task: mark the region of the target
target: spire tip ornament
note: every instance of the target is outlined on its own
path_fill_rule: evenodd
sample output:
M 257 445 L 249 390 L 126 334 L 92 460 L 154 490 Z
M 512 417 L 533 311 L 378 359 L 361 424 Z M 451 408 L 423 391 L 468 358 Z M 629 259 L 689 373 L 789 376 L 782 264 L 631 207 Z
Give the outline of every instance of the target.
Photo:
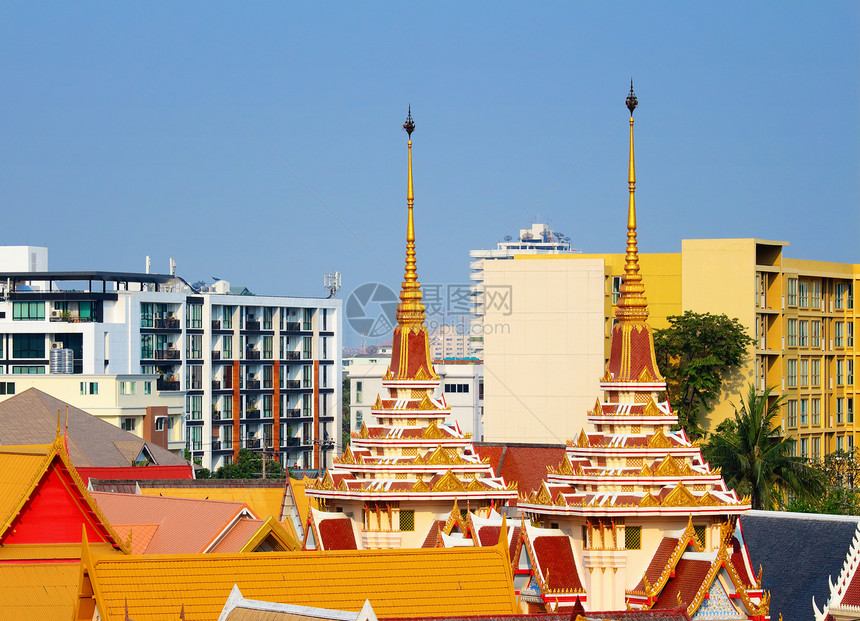
M 411 140 L 411 135 L 415 128 L 415 124 L 412 118 L 411 113 L 411 104 L 409 104 L 407 118 L 405 122 L 402 127 L 407 132 L 410 142 Z
M 631 118 L 638 104 L 638 100 L 634 92 L 633 87 L 633 80 L 631 77 L 631 82 L 630 91 L 625 101 L 627 107 L 630 112 Z

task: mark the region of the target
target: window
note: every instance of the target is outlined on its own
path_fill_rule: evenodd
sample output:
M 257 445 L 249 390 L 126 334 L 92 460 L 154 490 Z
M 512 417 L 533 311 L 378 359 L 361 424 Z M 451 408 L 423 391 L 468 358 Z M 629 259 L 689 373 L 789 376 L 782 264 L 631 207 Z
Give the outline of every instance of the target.
M 13 321 L 36 321 L 45 319 L 45 302 L 13 302 L 13 303 Z
M 414 531 L 415 527 L 414 510 L 405 510 L 401 509 L 399 512 L 399 531 Z
M 799 403 L 800 403 L 800 426 L 807 425 L 808 421 L 808 399 L 801 399 Z
M 144 394 L 149 396 L 152 392 L 152 382 L 150 381 L 146 381 L 142 384 L 144 385 Z
M 199 304 L 186 304 L 186 328 L 202 328 L 202 313 L 203 307 Z
M 227 395 L 222 398 L 222 407 L 221 418 L 227 420 L 232 419 L 233 411 L 233 400 L 232 395 Z
M 641 549 L 641 526 L 625 526 L 625 549 L 637 550 Z
M 808 347 L 808 341 L 809 323 L 807 320 L 799 321 L 799 339 L 798 343 L 800 347 Z
M 273 418 L 273 395 L 263 395 L 262 400 L 262 418 Z
M 273 330 L 273 319 L 274 309 L 270 307 L 264 307 L 263 309 L 262 330 Z
M 470 393 L 470 388 L 469 384 L 463 384 L 445 383 L 445 393 Z
M 362 396 L 363 388 L 363 381 L 356 381 L 356 390 L 355 395 L 356 403 L 360 404 L 362 402 L 363 394 Z
M 836 420 L 837 424 L 842 423 L 844 414 L 844 398 L 836 398 Z
M 136 382 L 130 381 L 120 381 L 120 395 L 135 395 L 135 386 Z
M 16 359 L 44 359 L 46 356 L 45 351 L 45 336 L 42 334 L 12 334 L 13 342 L 12 358 Z
M 140 355 L 141 359 L 154 359 L 154 339 L 153 335 L 149 334 L 141 334 L 141 351 Z
M 809 283 L 805 281 L 799 281 L 798 285 L 799 301 L 799 306 L 804 308 L 808 307 L 809 303 Z
M 303 368 L 303 381 L 302 386 L 305 388 L 313 388 L 313 382 L 312 367 L 309 365 L 304 365 Z
M 810 308 L 814 308 L 821 309 L 821 281 L 814 281 L 809 283 L 810 289 Z
M 155 425 L 155 431 L 163 431 L 165 427 L 165 422 L 166 418 L 164 417 L 158 417 L 160 418 L 156 418 Z
M 303 342 L 302 359 L 312 359 L 312 337 L 303 337 Z
M 786 404 L 786 411 L 787 425 L 790 427 L 797 427 L 797 400 L 788 400 Z
M 621 294 L 620 290 L 622 282 L 622 276 L 612 276 L 612 303 L 616 305 Z
M 121 418 L 121 428 L 126 431 L 131 432 L 135 431 L 136 425 L 136 419 L 132 418 Z
M 202 434 L 203 428 L 200 426 L 189 427 L 189 433 L 191 444 L 191 451 L 202 451 Z
M 302 329 L 308 331 L 312 330 L 313 309 L 305 308 L 303 311 L 303 322 Z
M 797 327 L 798 323 L 797 319 L 788 319 L 787 324 L 787 344 L 789 347 L 793 347 L 797 345 Z
M 186 358 L 191 359 L 200 359 L 203 357 L 202 350 L 202 334 L 186 335 Z
M 846 409 L 847 423 L 851 424 L 854 422 L 853 407 L 853 398 L 846 398 Z
M 262 389 L 269 389 L 273 388 L 273 366 L 267 365 L 263 367 L 263 372 Z
M 186 413 L 190 415 L 191 420 L 202 420 L 202 396 L 198 395 L 188 395 L 186 398 Z
M 98 395 L 98 382 L 80 382 L 80 395 Z
M 812 448 L 811 459 L 815 461 L 819 460 L 821 456 L 820 453 L 820 438 L 814 436 L 811 443 Z
M 840 436 L 836 438 L 836 450 L 839 451 L 843 451 L 844 443 L 844 438 Z
M 853 360 L 847 360 L 846 363 L 847 368 L 846 379 L 846 384 L 849 386 L 854 386 Z
M 262 341 L 262 359 L 273 359 L 273 336 L 263 336 Z
M 312 395 L 308 394 L 302 394 L 302 416 L 311 416 L 313 412 L 312 411 Z
M 232 329 L 232 320 L 234 309 L 234 307 L 230 306 L 223 306 L 222 309 L 222 329 Z
M 327 337 L 320 337 L 320 359 L 328 359 L 327 344 L 328 340 Z
M 694 525 L 694 530 L 698 539 L 700 543 L 703 547 L 705 546 L 706 532 L 707 529 L 705 525 Z
M 787 387 L 797 387 L 797 359 L 791 359 L 787 361 Z
M 0 382 L 0 394 L 5 395 L 15 395 L 15 382 Z
M 190 365 L 186 367 L 186 390 L 202 390 L 202 374 L 203 367 L 200 365 Z
M 808 441 L 805 437 L 800 440 L 800 456 L 803 457 L 807 457 L 808 455 Z
M 151 328 L 155 325 L 154 324 L 155 305 L 151 303 L 141 303 L 140 307 L 141 317 L 140 327 Z
M 820 387 L 821 383 L 821 359 L 811 359 L 810 387 Z
M 233 359 L 233 339 L 232 335 L 226 335 L 222 337 L 222 359 L 229 360 Z
M 844 338 L 843 334 L 844 328 L 844 323 L 840 321 L 834 323 L 834 343 L 835 347 L 844 347 Z
M 844 360 L 836 360 L 836 385 L 843 385 L 844 375 Z
M 820 421 L 821 403 L 820 399 L 816 398 L 811 399 L 810 409 L 811 419 L 811 424 L 815 426 L 820 425 Z
M 263 440 L 265 448 L 273 448 L 273 441 L 274 435 L 273 430 L 274 428 L 272 423 L 266 423 L 262 425 L 263 429 Z
M 12 374 L 45 374 L 45 367 L 41 366 L 12 366 Z
M 797 306 L 798 298 L 798 278 L 787 278 L 787 306 Z
M 853 347 L 854 343 L 853 332 L 854 332 L 853 327 L 854 326 L 853 322 L 846 322 L 846 345 L 849 347 Z
M 848 287 L 846 283 L 835 283 L 835 301 L 834 305 L 835 309 L 843 309 L 846 304 L 846 295 Z
M 328 309 L 320 309 L 320 327 L 321 331 L 327 331 L 327 318 L 328 312 L 327 314 Z
M 821 347 L 821 322 L 816 320 L 810 322 L 810 346 L 816 348 Z
M 800 359 L 800 378 L 799 382 L 800 386 L 807 386 L 809 383 L 809 359 Z

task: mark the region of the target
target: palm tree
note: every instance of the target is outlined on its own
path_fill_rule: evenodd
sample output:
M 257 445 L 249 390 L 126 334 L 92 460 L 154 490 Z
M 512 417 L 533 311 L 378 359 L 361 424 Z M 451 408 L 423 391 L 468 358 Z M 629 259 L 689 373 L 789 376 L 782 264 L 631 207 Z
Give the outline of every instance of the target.
M 794 440 L 782 437 L 780 428 L 777 422 L 783 397 L 770 401 L 771 387 L 759 395 L 751 383 L 746 398 L 741 400 L 740 408 L 735 406 L 734 420 L 725 421 L 702 450 L 712 467 L 720 467 L 727 485 L 741 495 L 750 495 L 753 509 L 775 509 L 781 504 L 786 493 L 790 492 L 799 498 L 812 498 L 824 492 L 824 483 L 819 472 L 808 464 L 805 458 L 792 456 Z

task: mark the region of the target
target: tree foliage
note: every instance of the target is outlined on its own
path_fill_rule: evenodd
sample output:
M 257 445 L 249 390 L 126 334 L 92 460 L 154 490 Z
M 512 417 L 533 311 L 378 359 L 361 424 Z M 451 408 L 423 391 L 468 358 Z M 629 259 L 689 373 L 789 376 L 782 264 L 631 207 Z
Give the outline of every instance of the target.
M 342 384 L 342 446 L 344 450 L 349 445 L 351 437 L 351 422 L 350 409 L 351 403 L 350 380 L 348 377 L 344 377 Z
M 754 385 L 750 383 L 747 395 L 734 410 L 734 418 L 723 422 L 702 449 L 704 457 L 712 467 L 720 467 L 726 484 L 740 495 L 749 495 L 753 509 L 772 510 L 784 505 L 789 492 L 799 499 L 812 500 L 821 494 L 825 487 L 823 478 L 819 472 L 810 466 L 804 458 L 792 456 L 794 441 L 781 436 L 778 421 L 782 398 L 770 400 L 771 388 L 758 395 Z
M 705 434 L 700 420 L 711 410 L 723 387 L 724 379 L 743 364 L 747 356 L 747 347 L 754 342 L 739 321 L 724 315 L 702 314 L 686 311 L 681 315 L 668 317 L 669 327 L 654 331 L 655 351 L 658 365 L 667 382 L 668 397 L 681 425 L 692 440 L 700 438 Z
M 266 478 L 284 478 L 285 474 L 284 469 L 278 461 L 271 456 L 245 449 L 240 449 L 238 459 L 234 462 L 220 467 L 212 473 L 198 471 L 196 475 L 199 478 L 232 479 L 244 479 L 261 478 L 263 474 L 263 459 L 266 459 Z
M 788 505 L 788 510 L 800 512 L 848 515 L 860 515 L 860 460 L 855 449 L 849 452 L 840 450 L 826 455 L 822 461 L 812 465 L 819 473 L 826 485 L 825 493 L 813 498 L 794 498 Z

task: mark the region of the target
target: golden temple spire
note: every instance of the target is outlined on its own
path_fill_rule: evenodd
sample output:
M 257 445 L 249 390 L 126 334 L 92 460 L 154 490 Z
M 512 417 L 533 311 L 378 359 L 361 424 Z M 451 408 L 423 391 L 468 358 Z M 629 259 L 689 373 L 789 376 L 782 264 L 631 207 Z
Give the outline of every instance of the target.
M 410 104 L 408 115 L 403 127 L 408 135 L 408 173 L 407 204 L 408 210 L 406 256 L 404 280 L 401 287 L 400 300 L 397 311 L 397 321 L 399 326 L 408 326 L 423 325 L 425 318 L 424 306 L 422 302 L 422 295 L 418 279 L 415 246 L 415 236 L 413 211 L 414 199 L 412 165 L 412 148 L 411 135 L 415 128 L 415 124 L 411 116 L 411 106 Z
M 644 287 L 640 273 L 637 240 L 637 228 L 635 204 L 635 184 L 634 134 L 633 130 L 634 122 L 633 113 L 638 104 L 638 100 L 633 90 L 632 78 L 630 92 L 626 100 L 627 107 L 630 112 L 630 136 L 628 181 L 629 193 L 626 252 L 624 273 L 622 277 L 621 296 L 617 304 L 616 317 L 621 321 L 626 320 L 643 321 L 648 317 L 647 301 L 644 295 Z

